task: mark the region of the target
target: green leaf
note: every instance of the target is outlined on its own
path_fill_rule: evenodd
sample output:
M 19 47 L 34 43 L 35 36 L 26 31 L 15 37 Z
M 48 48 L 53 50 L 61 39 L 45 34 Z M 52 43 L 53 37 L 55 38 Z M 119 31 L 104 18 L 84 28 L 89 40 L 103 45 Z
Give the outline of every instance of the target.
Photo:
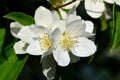
M 2 54 L 1 56 L 0 54 L 0 71 L 1 69 L 0 76 L 0 80 L 16 80 L 25 63 L 28 57 L 28 55 L 16 55 L 13 48 L 13 44 L 4 49 L 3 53 Z M 28 25 L 34 24 L 35 23 L 33 18 L 30 16 L 23 13 L 17 12 L 13 12 L 11 13 L 4 16 L 4 17 L 15 21 L 20 23 L 25 26 Z
M 34 19 L 30 16 L 20 12 L 13 12 L 11 13 L 10 13 L 4 16 L 4 17 L 15 21 L 20 23 L 25 26 L 28 25 L 34 24 L 35 23 Z
M 5 31 L 4 27 L 3 29 L 2 27 L 0 30 L 0 56 L 1 54 L 2 49 L 3 45 L 2 47 L 4 41 Z
M 0 80 L 16 80 L 20 72 L 28 57 L 28 55 L 23 55 L 17 56 L 14 51 L 13 46 L 13 44 L 9 46 L 5 49 L 5 53 L 6 59 L 5 57 L 1 55 L 0 58 L 0 71 L 1 69 L 0 76 Z
M 115 30 L 113 36 L 114 36 L 113 39 L 112 46 L 110 50 L 112 52 L 115 47 L 120 43 L 120 12 L 116 11 L 115 18 Z

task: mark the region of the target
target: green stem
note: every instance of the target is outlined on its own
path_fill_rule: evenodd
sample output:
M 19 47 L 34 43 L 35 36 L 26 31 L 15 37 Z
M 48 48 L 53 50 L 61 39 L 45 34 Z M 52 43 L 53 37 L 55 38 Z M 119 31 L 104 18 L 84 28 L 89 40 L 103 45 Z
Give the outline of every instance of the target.
M 115 27 L 116 26 L 115 23 L 115 2 L 113 5 L 113 28 L 112 35 L 112 39 L 114 39 Z
M 88 64 L 92 63 L 93 60 L 95 56 L 95 54 L 91 56 L 88 62 Z
M 60 75 L 59 80 L 62 80 Z
M 112 30 L 113 28 L 112 33 L 112 44 L 113 46 L 114 36 L 116 28 L 116 23 L 115 19 L 116 11 L 116 4 L 114 2 L 113 7 L 113 26 Z M 114 47 L 112 46 L 110 50 L 110 54 L 111 53 Z
M 59 15 L 60 19 L 62 19 L 62 15 L 58 9 L 57 11 Z

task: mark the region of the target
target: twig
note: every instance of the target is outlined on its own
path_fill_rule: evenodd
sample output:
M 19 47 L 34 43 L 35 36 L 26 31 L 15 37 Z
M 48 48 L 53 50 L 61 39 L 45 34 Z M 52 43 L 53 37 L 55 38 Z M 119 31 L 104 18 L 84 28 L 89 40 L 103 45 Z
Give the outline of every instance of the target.
M 54 7 L 49 10 L 56 10 L 62 7 L 64 7 L 78 0 L 73 0 L 65 4 L 58 6 L 54 8 Z

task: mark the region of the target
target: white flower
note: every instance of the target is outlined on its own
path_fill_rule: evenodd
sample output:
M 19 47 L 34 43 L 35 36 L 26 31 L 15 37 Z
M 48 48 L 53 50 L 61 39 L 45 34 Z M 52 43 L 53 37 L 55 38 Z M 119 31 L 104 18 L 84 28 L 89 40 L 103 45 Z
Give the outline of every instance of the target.
M 35 25 L 40 25 L 45 27 L 53 31 L 55 30 L 53 28 L 56 23 L 56 22 L 60 20 L 59 16 L 56 11 L 51 11 L 42 6 L 41 6 L 36 9 L 34 18 L 35 20 Z
M 94 18 L 99 18 L 102 14 L 105 9 L 105 2 L 110 3 L 110 4 L 114 3 L 114 0 L 85 0 L 85 8 L 88 14 L 89 15 Z
M 30 26 L 24 26 L 16 22 L 12 22 L 10 25 L 12 35 L 17 38 L 20 38 L 21 40 L 15 43 L 14 48 L 16 54 L 24 54 L 28 53 L 32 55 L 42 55 L 41 61 L 42 63 L 43 73 L 47 78 L 49 80 L 53 79 L 55 75 L 56 69 L 56 64 L 55 60 L 54 60 L 52 55 L 48 55 L 52 52 L 52 46 L 53 40 L 52 42 L 50 32 L 47 28 L 39 26 L 32 25 Z
M 51 54 L 52 44 L 53 41 L 52 40 L 51 34 L 49 30 L 49 29 L 46 28 L 41 26 L 31 25 L 32 26 L 24 27 L 18 32 L 18 37 L 23 41 L 29 44 L 26 50 L 26 52 L 32 55 L 48 55 L 50 52 Z
M 116 4 L 120 6 L 120 0 L 113 0 L 117 3 Z
M 18 54 L 26 54 L 26 49 L 28 45 L 28 44 L 21 40 L 17 42 L 16 42 L 14 46 L 15 53 Z M 21 28 L 23 27 L 25 27 L 17 22 L 12 22 L 10 25 L 10 29 L 11 33 L 14 37 L 18 38 L 18 35 L 17 35 Z
M 76 7 L 73 7 L 69 14 L 65 20 L 59 20 L 59 18 L 58 14 L 55 13 L 57 12 L 52 12 L 45 8 L 41 6 L 35 11 L 35 18 L 34 16 L 35 22 L 35 24 L 27 26 L 24 26 L 16 22 L 11 23 L 10 28 L 11 26 L 11 33 L 16 37 L 22 39 L 14 45 L 15 52 L 18 54 L 23 54 L 28 53 L 32 55 L 42 55 L 41 61 L 42 63 L 43 72 L 44 74 L 47 78 L 49 80 L 53 79 L 55 75 L 55 71 L 56 65 L 54 60 L 55 59 L 59 66 L 67 66 L 70 62 L 72 63 L 77 61 L 80 59 L 77 57 L 84 57 L 92 55 L 96 50 L 96 47 L 93 41 L 90 40 L 86 37 L 89 37 L 94 34 L 92 33 L 93 29 L 93 25 L 92 22 L 82 20 L 81 17 L 77 16 L 76 13 Z M 51 54 L 53 51 L 53 55 Z M 54 51 L 53 49 L 54 47 Z M 53 58 L 54 55 L 54 59 Z M 70 53 L 71 52 L 73 53 Z
M 81 18 L 81 17 L 77 15 L 76 10 L 76 6 L 73 6 L 68 15 L 66 19 L 66 22 L 67 24 L 71 22 L 76 20 L 80 20 Z M 84 36 L 89 37 L 93 36 L 95 34 L 92 33 L 94 28 L 94 25 L 91 21 L 87 20 L 88 21 L 81 20 L 84 21 L 86 26 Z
M 55 76 L 56 68 L 56 64 L 54 58 L 53 60 L 53 55 L 51 54 L 46 56 L 40 59 L 43 61 L 41 61 L 42 63 L 43 72 L 44 74 L 47 78 L 49 80 L 53 79 Z M 66 20 L 62 20 L 58 22 L 53 26 L 56 26 L 58 28 L 59 27 L 64 33 L 65 27 L 65 22 L 68 24 L 72 22 L 77 20 L 81 20 L 81 17 L 76 15 L 76 6 L 74 6 L 70 11 Z M 86 26 L 85 33 L 82 35 L 80 36 L 89 37 L 93 35 L 92 31 L 93 33 L 93 23 L 89 21 L 83 21 L 83 20 L 81 21 L 85 22 Z M 55 38 L 53 46 L 56 47 L 56 46 L 61 38 L 62 34 L 60 35 L 59 36 L 59 31 L 61 30 L 58 29 L 57 29 L 53 32 L 52 36 L 53 34 L 53 38 Z M 70 52 L 69 53 L 69 57 L 70 63 L 74 63 L 78 61 L 79 60 L 81 59 L 77 56 L 76 56 Z M 65 56 L 63 55 L 63 59 L 60 60 L 65 60 L 65 57 L 68 58 Z M 61 57 L 61 55 L 58 55 L 58 57 Z M 68 55 L 68 53 L 67 53 L 64 55 Z M 60 53 L 62 52 L 58 52 L 58 54 Z M 64 65 L 59 65 L 62 66 Z M 63 53 L 61 53 L 63 54 L 65 54 Z
M 93 41 L 89 40 L 86 36 L 88 34 L 84 34 L 86 33 L 86 30 L 88 30 L 88 32 L 91 32 L 92 29 L 87 29 L 86 28 L 85 20 L 84 22 L 82 19 L 78 19 L 78 17 L 75 17 L 77 18 L 71 21 L 70 19 L 69 22 L 67 18 L 66 21 L 62 21 L 64 22 L 60 24 L 63 25 L 61 29 L 61 27 L 62 26 L 57 26 L 60 27 L 60 29 L 58 29 L 55 31 L 54 32 L 53 36 L 60 36 L 58 37 L 54 37 L 55 39 L 54 47 L 53 51 L 53 55 L 55 59 L 58 64 L 58 65 L 62 66 L 66 66 L 70 63 L 70 59 L 69 52 L 72 52 L 73 55 L 80 57 L 86 57 L 92 55 L 94 52 L 95 54 L 96 48 L 96 47 Z M 73 15 L 68 15 L 71 16 Z
M 59 21 L 59 15 L 55 12 L 57 11 L 50 11 L 47 9 L 41 6 L 35 11 L 34 21 L 35 19 L 35 24 L 33 25 L 24 26 L 20 24 L 17 22 L 12 22 L 10 25 L 12 35 L 15 36 L 15 37 L 20 39 L 20 41 L 16 42 L 14 46 L 15 53 L 18 54 L 24 54 L 28 53 L 32 55 L 42 55 L 42 62 L 43 72 L 45 76 L 49 79 L 52 79 L 53 78 L 55 74 L 54 64 L 55 65 L 56 65 L 55 62 L 50 64 L 52 64 L 52 66 L 50 65 L 45 65 L 47 64 L 50 62 L 49 57 L 51 52 L 52 54 L 52 46 L 54 42 L 52 39 L 52 35 L 50 34 L 58 27 L 53 27 L 56 26 Z M 49 73 L 51 72 L 52 69 L 52 72 L 53 73 L 54 73 L 54 74 Z M 48 61 L 46 61 L 46 57 L 47 59 Z M 48 63 L 45 63 L 47 62 L 48 62 Z M 54 69 L 54 71 L 53 70 Z
M 59 15 L 55 12 L 57 11 L 52 11 L 52 12 L 42 6 L 40 6 L 40 7 L 36 9 L 34 18 L 35 22 L 35 26 L 43 26 L 51 30 L 51 32 L 54 31 L 55 27 L 54 29 L 54 25 L 58 22 L 56 21 L 59 21 Z M 18 37 L 18 32 L 19 32 L 21 28 L 23 28 L 22 31 L 24 28 L 23 27 L 28 27 L 32 25 L 26 26 L 24 26 L 17 22 L 12 22 L 10 25 L 12 35 L 17 38 L 19 38 L 21 39 L 21 35 L 20 37 Z M 27 47 L 26 45 L 26 41 L 24 40 L 20 41 L 19 43 L 19 41 L 15 43 L 14 47 L 16 54 L 23 54 L 27 52 L 25 51 Z M 22 35 L 24 36 L 28 31 L 29 34 L 25 36 L 28 37 L 33 34 L 30 30 L 29 28 L 25 28 L 27 30 L 25 34 Z M 32 41 L 34 40 L 27 38 L 30 40 L 27 40 L 27 44 L 30 44 L 31 40 Z
M 23 54 L 28 53 L 32 55 L 45 55 L 44 53 L 48 52 L 46 51 L 50 52 L 52 47 L 52 43 L 53 41 L 51 39 L 51 34 L 49 30 L 50 29 L 45 28 L 45 27 L 33 25 L 29 26 L 23 26 L 20 24 L 16 22 L 13 22 L 10 24 L 11 32 L 16 38 L 20 38 L 21 40 L 15 43 L 14 47 L 16 54 Z

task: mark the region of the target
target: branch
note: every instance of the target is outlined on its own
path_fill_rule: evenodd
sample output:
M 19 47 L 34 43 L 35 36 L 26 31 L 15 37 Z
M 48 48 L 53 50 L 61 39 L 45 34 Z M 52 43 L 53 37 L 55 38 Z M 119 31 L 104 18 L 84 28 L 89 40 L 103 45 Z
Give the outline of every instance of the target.
M 54 7 L 49 10 L 56 10 L 60 8 L 64 7 L 78 0 L 73 0 L 69 2 L 68 3 L 58 6 L 54 8 Z

